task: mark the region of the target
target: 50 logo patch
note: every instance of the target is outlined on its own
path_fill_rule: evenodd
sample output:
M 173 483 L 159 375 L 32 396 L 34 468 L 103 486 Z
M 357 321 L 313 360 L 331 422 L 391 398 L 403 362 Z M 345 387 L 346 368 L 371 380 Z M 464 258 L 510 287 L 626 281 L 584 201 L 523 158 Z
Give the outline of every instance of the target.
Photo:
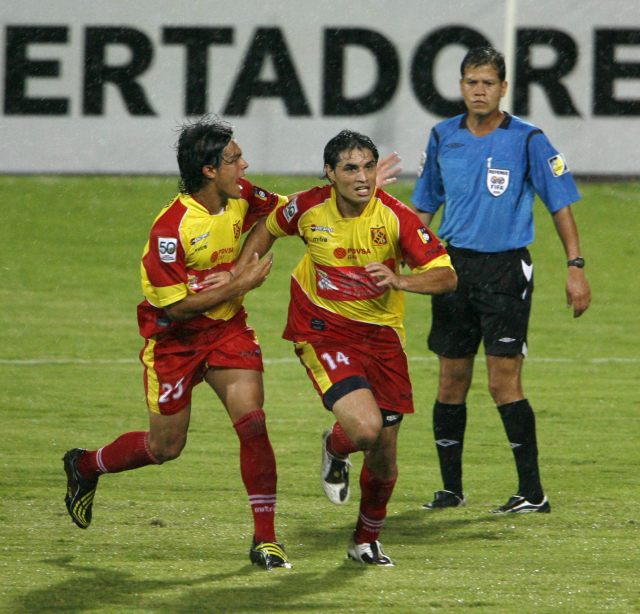
M 158 237 L 158 250 L 160 257 L 160 261 L 167 263 L 171 263 L 176 262 L 177 254 L 177 238 Z

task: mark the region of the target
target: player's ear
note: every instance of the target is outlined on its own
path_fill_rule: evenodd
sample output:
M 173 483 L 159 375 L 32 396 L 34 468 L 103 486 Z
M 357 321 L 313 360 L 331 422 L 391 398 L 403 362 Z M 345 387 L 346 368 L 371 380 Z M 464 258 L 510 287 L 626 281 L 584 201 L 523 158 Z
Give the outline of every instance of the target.
M 211 180 L 216 178 L 217 172 L 217 168 L 211 165 L 206 165 L 202 167 L 201 171 L 202 173 L 206 178 Z
M 327 164 L 325 164 L 324 169 L 325 177 L 332 183 L 336 182 L 335 181 L 335 173 L 333 169 Z

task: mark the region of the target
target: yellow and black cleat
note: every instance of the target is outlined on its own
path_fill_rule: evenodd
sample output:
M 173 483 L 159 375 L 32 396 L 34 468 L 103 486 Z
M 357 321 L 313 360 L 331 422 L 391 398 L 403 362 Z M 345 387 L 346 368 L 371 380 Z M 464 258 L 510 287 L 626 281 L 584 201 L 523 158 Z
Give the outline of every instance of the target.
M 90 525 L 92 517 L 92 506 L 97 486 L 97 480 L 91 481 L 84 479 L 77 470 L 77 462 L 80 457 L 86 451 L 82 449 L 72 449 L 67 451 L 63 458 L 64 467 L 67 477 L 67 492 L 65 498 L 65 502 L 67 510 L 73 521 L 79 528 L 86 529 Z
M 252 564 L 260 566 L 269 571 L 275 568 L 291 568 L 292 566 L 287 556 L 282 544 L 275 542 L 262 542 L 256 543 L 255 538 L 249 553 Z

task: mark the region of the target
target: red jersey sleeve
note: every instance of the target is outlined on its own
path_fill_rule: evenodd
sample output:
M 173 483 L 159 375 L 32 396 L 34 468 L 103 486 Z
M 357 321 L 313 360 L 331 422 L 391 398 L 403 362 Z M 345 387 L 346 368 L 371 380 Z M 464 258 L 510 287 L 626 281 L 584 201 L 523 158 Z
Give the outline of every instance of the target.
M 254 185 L 245 179 L 240 179 L 241 194 L 241 198 L 247 201 L 248 207 L 244 220 L 242 230 L 243 233 L 249 230 L 260 217 L 266 216 L 277 207 L 279 203 L 286 202 L 286 197 L 281 196 Z
M 312 188 L 295 196 L 291 201 L 282 203 L 269 217 L 267 223 L 267 227 L 274 236 L 295 235 L 299 235 L 299 221 L 302 215 L 311 208 L 319 205 L 328 200 L 331 196 L 331 185 Z
M 430 229 L 426 227 L 414 212 L 404 204 L 398 203 L 401 205 L 396 212 L 398 216 L 400 225 L 400 246 L 404 261 L 411 269 L 429 264 L 433 260 L 447 254 L 446 248 L 439 239 Z
M 150 231 L 148 249 L 143 257 L 142 262 L 149 283 L 156 288 L 160 288 L 187 284 L 187 275 L 185 263 L 185 252 L 180 238 L 179 225 L 186 212 L 186 207 L 177 199 L 155 222 Z

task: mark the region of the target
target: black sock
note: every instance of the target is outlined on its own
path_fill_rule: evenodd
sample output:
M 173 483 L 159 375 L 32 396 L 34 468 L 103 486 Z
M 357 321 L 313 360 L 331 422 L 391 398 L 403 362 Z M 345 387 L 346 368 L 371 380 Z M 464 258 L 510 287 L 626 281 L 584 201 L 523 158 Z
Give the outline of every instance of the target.
M 508 439 L 510 443 L 516 464 L 519 482 L 518 494 L 532 503 L 538 503 L 542 501 L 544 495 L 540 479 L 538 463 L 538 453 L 536 437 L 535 415 L 527 399 L 523 399 L 515 402 L 502 405 L 497 407 L 500 413 Z
M 436 400 L 433 410 L 433 431 L 437 449 L 444 489 L 452 492 L 461 497 L 463 496 L 462 483 L 462 459 L 463 445 L 467 414 L 466 404 L 446 404 Z

